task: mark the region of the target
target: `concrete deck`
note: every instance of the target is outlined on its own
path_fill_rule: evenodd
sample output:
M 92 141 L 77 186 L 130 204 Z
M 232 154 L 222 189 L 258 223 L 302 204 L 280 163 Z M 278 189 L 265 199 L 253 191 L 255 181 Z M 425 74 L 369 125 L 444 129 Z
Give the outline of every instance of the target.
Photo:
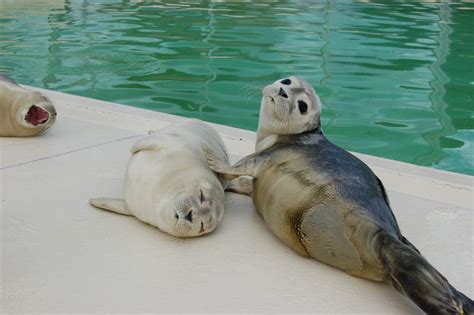
M 124 313 L 153 312 L 233 313 L 238 312 L 265 313 L 350 313 L 419 314 L 417 307 L 389 286 L 355 278 L 318 262 L 298 256 L 271 234 L 255 211 L 249 198 L 229 192 L 223 221 L 216 231 L 207 236 L 193 239 L 175 239 L 132 218 L 98 210 L 88 205 L 88 198 L 94 196 L 121 196 L 124 170 L 128 159 L 130 146 L 150 129 L 156 129 L 184 118 L 43 90 L 55 103 L 59 114 L 55 126 L 42 137 L 24 139 L 0 138 L 1 250 L 1 313 L 52 312 L 120 312 Z M 359 155 L 378 175 L 386 185 L 393 208 L 403 232 L 455 287 L 473 298 L 473 210 L 474 206 L 473 177 L 435 170 L 363 155 Z M 253 151 L 254 133 L 223 126 L 214 125 L 223 137 L 234 160 Z

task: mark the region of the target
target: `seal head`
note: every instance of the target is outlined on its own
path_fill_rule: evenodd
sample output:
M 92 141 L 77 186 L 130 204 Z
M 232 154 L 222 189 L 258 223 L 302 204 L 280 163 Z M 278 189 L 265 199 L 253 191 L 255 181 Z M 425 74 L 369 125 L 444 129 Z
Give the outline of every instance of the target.
M 40 135 L 49 129 L 55 122 L 57 113 L 53 104 L 50 99 L 43 95 L 39 92 L 26 89 L 20 86 L 13 80 L 5 76 L 0 75 L 0 136 L 26 137 Z
M 28 103 L 32 103 L 23 107 L 19 114 L 17 121 L 25 128 L 37 131 L 37 135 L 43 134 L 45 132 L 53 125 L 56 119 L 57 113 L 50 99 L 42 95 L 38 92 L 32 92 L 38 94 Z
M 319 97 L 311 85 L 304 80 L 293 75 L 292 77 L 281 79 L 265 87 L 262 92 L 263 96 L 261 102 L 256 151 L 259 152 L 275 143 L 278 135 L 285 135 L 296 134 L 320 128 L 320 121 L 321 103 Z
M 177 193 L 174 191 L 175 197 L 163 203 L 157 203 L 155 210 L 155 225 L 163 231 L 176 237 L 194 237 L 203 235 L 211 232 L 217 227 L 223 216 L 224 210 L 223 204 L 225 199 L 224 190 L 218 180 L 210 178 L 208 173 L 200 178 L 189 179 L 185 184 L 181 183 L 181 191 Z M 196 174 L 187 173 L 195 176 Z

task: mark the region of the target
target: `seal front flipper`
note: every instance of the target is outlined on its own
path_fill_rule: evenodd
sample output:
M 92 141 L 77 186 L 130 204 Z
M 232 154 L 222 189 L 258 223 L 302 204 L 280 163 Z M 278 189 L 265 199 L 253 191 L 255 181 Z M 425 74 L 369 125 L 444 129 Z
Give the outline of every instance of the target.
M 238 177 L 227 184 L 225 191 L 228 191 L 249 196 L 253 195 L 252 194 L 253 188 L 253 181 L 251 177 Z
M 128 209 L 127 205 L 123 199 L 113 198 L 91 198 L 90 200 L 89 198 L 89 203 L 94 207 L 125 215 L 133 216 L 133 213 Z
M 250 176 L 255 177 L 258 172 L 258 168 L 260 165 L 262 160 L 258 158 L 260 154 L 255 153 L 243 158 L 231 167 L 223 161 L 216 157 L 214 153 L 208 149 L 204 147 L 204 154 L 208 162 L 209 167 L 215 172 L 223 175 L 226 180 L 232 180 L 240 176 Z
M 407 246 L 392 235 L 385 231 L 381 230 L 376 236 L 375 243 L 380 258 L 387 272 L 389 279 L 398 291 L 406 295 L 424 311 L 428 314 L 473 314 L 474 309 L 474 305 L 472 300 L 452 287 L 445 278 L 432 266 L 428 262 L 424 257 L 411 246 Z

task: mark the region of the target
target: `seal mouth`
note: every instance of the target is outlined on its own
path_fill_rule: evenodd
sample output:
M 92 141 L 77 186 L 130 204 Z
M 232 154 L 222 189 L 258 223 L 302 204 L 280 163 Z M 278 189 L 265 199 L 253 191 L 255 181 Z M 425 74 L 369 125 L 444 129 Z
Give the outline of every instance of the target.
M 29 109 L 25 117 L 25 120 L 31 124 L 35 126 L 46 123 L 48 121 L 49 117 L 49 113 L 45 110 L 35 105 L 32 105 Z
M 201 225 L 199 233 L 200 233 L 200 234 L 204 232 L 204 224 L 201 220 Z

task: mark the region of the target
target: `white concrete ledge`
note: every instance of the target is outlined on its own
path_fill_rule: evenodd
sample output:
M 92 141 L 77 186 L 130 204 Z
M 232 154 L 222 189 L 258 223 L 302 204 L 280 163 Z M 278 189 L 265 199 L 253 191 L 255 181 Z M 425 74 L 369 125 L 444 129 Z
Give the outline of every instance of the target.
M 56 125 L 43 137 L 23 139 L 0 138 L 1 246 L 1 313 L 52 312 L 130 312 L 273 313 L 369 313 L 416 314 L 420 311 L 407 299 L 386 285 L 355 278 L 313 260 L 300 257 L 285 246 L 271 234 L 255 211 L 249 198 L 234 194 L 227 194 L 226 214 L 219 228 L 208 236 L 192 239 L 175 239 L 132 218 L 100 211 L 87 205 L 88 198 L 94 196 L 121 196 L 124 170 L 132 143 L 151 129 L 156 129 L 185 118 L 45 90 L 41 90 L 54 101 L 59 113 Z M 357 154 L 373 169 L 386 185 L 393 208 L 403 232 L 454 286 L 473 297 L 473 210 L 474 206 L 473 177 L 431 169 L 365 155 Z M 253 151 L 255 136 L 253 132 L 213 124 L 222 135 L 234 160 Z

